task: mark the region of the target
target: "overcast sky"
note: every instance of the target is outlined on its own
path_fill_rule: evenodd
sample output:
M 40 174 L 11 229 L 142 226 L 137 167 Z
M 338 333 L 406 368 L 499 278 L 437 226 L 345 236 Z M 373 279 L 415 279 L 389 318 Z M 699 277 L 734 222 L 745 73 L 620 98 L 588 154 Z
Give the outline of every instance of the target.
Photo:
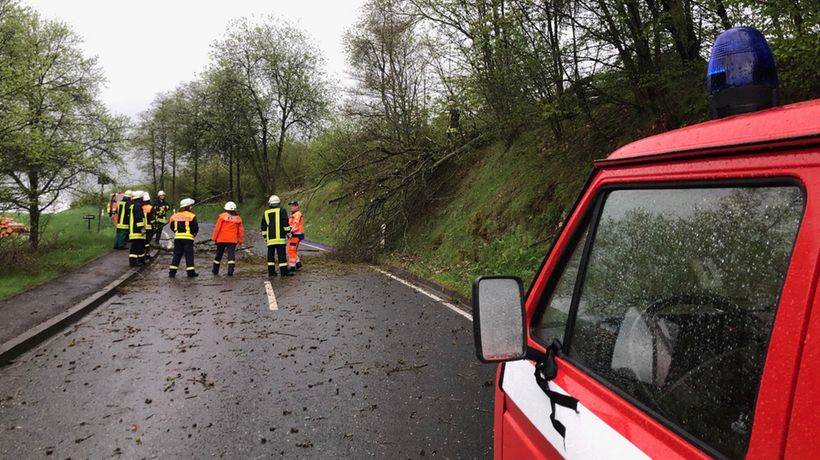
M 96 56 L 107 81 L 101 97 L 111 111 L 135 118 L 138 113 L 148 109 L 156 94 L 173 90 L 181 83 L 194 80 L 210 62 L 209 54 L 212 44 L 223 37 L 229 20 L 243 17 L 259 17 L 272 14 L 287 20 L 310 36 L 322 51 L 326 60 L 328 75 L 338 80 L 344 79 L 345 60 L 341 40 L 343 32 L 354 25 L 358 18 L 363 0 L 212 0 L 143 0 L 128 2 L 113 0 L 21 0 L 22 4 L 32 7 L 46 19 L 63 21 L 85 40 L 83 47 L 87 57 Z

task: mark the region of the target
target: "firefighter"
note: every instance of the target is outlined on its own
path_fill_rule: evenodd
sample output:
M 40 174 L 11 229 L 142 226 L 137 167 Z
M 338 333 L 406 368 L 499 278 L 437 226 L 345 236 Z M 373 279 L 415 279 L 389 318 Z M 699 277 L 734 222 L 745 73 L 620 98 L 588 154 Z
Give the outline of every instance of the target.
M 127 190 L 123 195 L 122 199 L 117 204 L 117 208 L 115 218 L 115 223 L 116 231 L 114 249 L 127 249 L 126 243 L 128 240 L 129 228 L 127 211 L 127 207 L 130 202 L 133 191 Z
M 227 276 L 233 276 L 235 265 L 235 252 L 237 245 L 242 245 L 243 241 L 243 227 L 241 217 L 237 215 L 236 208 L 236 204 L 229 200 L 224 207 L 225 212 L 219 216 L 211 239 L 216 243 L 217 248 L 212 271 L 214 274 L 218 274 L 222 257 L 227 248 L 228 269 Z
M 291 232 L 291 237 L 288 243 L 288 263 L 290 271 L 293 271 L 301 268 L 302 264 L 297 252 L 300 243 L 304 238 L 304 229 L 303 216 L 299 209 L 299 205 L 297 201 L 291 201 L 289 204 L 291 212 L 289 221 Z
M 142 191 L 133 192 L 133 196 L 127 207 L 128 223 L 130 244 L 129 259 L 129 266 L 134 267 L 144 265 L 145 257 L 145 251 L 146 227 L 147 221 L 142 206 Z
M 169 277 L 174 278 L 183 255 L 185 256 L 187 276 L 192 277 L 198 276 L 194 266 L 194 239 L 198 232 L 199 228 L 195 214 L 191 212 L 191 208 L 195 203 L 194 199 L 187 198 L 180 201 L 180 210 L 171 216 L 170 221 L 170 228 L 175 233 L 174 242 L 174 248 L 172 261 L 169 272 Z
M 261 223 L 261 229 L 267 245 L 267 256 L 268 276 L 277 276 L 275 258 L 278 257 L 278 263 L 282 276 L 293 276 L 288 267 L 288 263 L 286 259 L 286 249 L 287 235 L 290 230 L 287 211 L 280 206 L 280 198 L 276 195 L 272 195 L 269 199 L 269 208 L 264 213 Z
M 143 254 L 145 259 L 150 259 L 151 257 L 148 251 L 148 245 L 152 239 L 156 223 L 155 214 L 150 200 L 150 196 L 148 192 L 145 192 L 141 197 L 141 201 L 143 212 L 145 216 L 146 226 L 145 224 L 146 235 Z
M 162 234 L 162 231 L 168 220 L 168 212 L 170 208 L 170 204 L 165 199 L 166 195 L 164 191 L 160 190 L 158 193 L 157 198 L 153 206 L 155 214 L 156 224 L 155 223 L 154 233 L 156 236 L 156 244 L 159 245 Z

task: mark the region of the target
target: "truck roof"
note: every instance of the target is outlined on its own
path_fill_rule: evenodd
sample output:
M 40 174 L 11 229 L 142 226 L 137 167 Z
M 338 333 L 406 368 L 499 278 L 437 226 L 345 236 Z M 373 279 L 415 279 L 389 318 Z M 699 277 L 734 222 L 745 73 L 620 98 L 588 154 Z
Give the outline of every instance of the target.
M 706 122 L 642 139 L 629 144 L 613 152 L 607 159 L 596 161 L 596 165 L 605 166 L 624 164 L 674 160 L 695 157 L 720 155 L 814 144 L 820 142 L 820 99 L 814 100 Z

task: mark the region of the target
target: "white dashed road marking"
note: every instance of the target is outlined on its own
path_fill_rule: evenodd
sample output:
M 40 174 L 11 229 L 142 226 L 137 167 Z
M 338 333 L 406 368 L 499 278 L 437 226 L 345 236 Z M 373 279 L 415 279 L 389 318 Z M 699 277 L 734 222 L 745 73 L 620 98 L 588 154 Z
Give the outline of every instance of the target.
M 269 306 L 270 310 L 278 310 L 278 306 L 276 298 L 270 282 L 266 281 L 264 282 L 269 301 Z

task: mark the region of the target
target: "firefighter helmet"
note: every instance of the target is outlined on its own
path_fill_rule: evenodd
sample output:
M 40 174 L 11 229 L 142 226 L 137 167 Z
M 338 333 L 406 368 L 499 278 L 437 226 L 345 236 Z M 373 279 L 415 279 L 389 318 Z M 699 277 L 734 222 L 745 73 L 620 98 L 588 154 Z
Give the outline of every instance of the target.
M 150 201 L 150 196 L 148 192 L 146 192 L 142 195 L 141 199 L 144 201 Z
M 167 194 L 164 191 L 160 190 L 157 195 L 159 197 L 163 197 Z
M 269 205 L 279 205 L 280 203 L 280 198 L 276 195 L 272 195 L 269 199 Z
M 229 201 L 225 204 L 224 209 L 224 210 L 229 211 L 236 211 L 237 207 L 235 203 L 233 201 Z
M 186 199 L 181 200 L 180 205 L 181 208 L 188 207 L 189 207 L 195 204 L 195 200 L 194 200 L 190 198 L 186 198 Z

